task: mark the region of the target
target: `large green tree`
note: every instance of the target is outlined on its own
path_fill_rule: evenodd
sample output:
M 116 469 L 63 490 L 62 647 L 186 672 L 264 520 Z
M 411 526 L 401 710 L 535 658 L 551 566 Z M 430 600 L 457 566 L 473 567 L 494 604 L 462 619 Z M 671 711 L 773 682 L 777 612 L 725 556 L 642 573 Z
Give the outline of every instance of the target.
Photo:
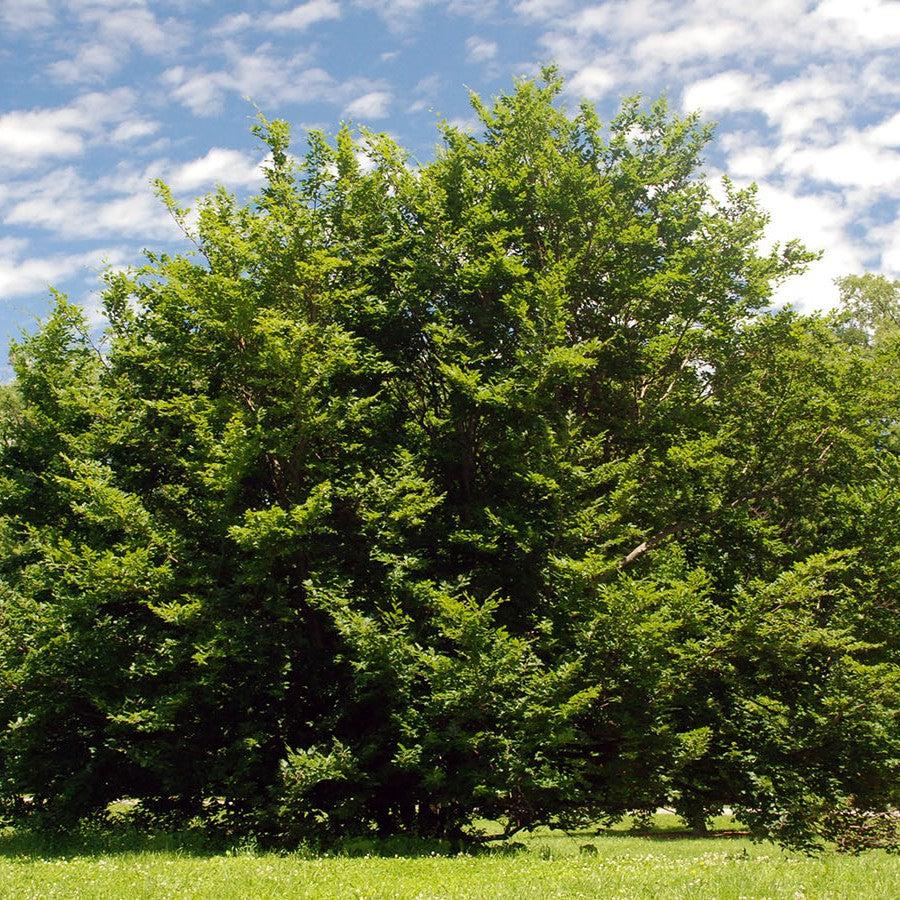
M 712 189 L 701 166 L 710 131 L 695 119 L 629 100 L 605 130 L 588 104 L 570 117 L 556 104 L 561 81 L 550 71 L 488 105 L 472 98 L 483 129 L 476 137 L 446 126 L 434 161 L 417 169 L 387 136 L 341 130 L 333 143 L 313 132 L 306 157 L 295 163 L 285 123 L 261 121 L 256 130 L 272 152 L 264 191 L 248 206 L 221 190 L 200 202 L 196 229 L 162 184 L 158 190 L 197 248 L 183 255 L 150 254 L 140 270 L 109 276 L 104 302 L 109 325 L 97 344 L 78 309 L 61 297 L 44 327 L 12 348 L 15 381 L 0 412 L 0 772 L 8 802 L 54 823 L 78 820 L 127 795 L 148 813 L 196 816 L 290 840 L 376 829 L 460 836 L 477 817 L 501 819 L 510 831 L 540 822 L 572 823 L 670 803 L 696 825 L 728 803 L 761 833 L 804 846 L 827 834 L 841 805 L 877 812 L 895 801 L 900 496 L 896 447 L 884 440 L 885 422 L 898 421 L 897 370 L 830 319 L 768 311 L 774 287 L 813 258 L 798 243 L 760 251 L 765 220 L 752 190 Z

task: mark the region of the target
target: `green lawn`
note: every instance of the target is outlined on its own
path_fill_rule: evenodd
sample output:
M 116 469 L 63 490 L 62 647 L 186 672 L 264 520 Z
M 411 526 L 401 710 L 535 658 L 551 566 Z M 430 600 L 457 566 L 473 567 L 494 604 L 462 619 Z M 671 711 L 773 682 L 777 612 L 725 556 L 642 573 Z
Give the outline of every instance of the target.
M 880 852 L 853 857 L 830 854 L 811 859 L 737 837 L 694 838 L 675 830 L 663 819 L 654 835 L 638 836 L 621 831 L 571 836 L 543 830 L 522 838 L 523 850 L 472 855 L 390 855 L 391 845 L 378 845 L 382 855 L 364 854 L 374 848 L 360 843 L 348 849 L 355 855 L 312 857 L 300 853 L 284 855 L 241 849 L 225 853 L 206 850 L 197 839 L 110 833 L 76 836 L 51 844 L 37 836 L 10 831 L 0 834 L 0 897 L 145 898 L 384 897 L 525 898 L 565 897 L 816 898 L 900 898 L 900 860 Z M 582 848 L 586 843 L 596 847 L 596 854 Z

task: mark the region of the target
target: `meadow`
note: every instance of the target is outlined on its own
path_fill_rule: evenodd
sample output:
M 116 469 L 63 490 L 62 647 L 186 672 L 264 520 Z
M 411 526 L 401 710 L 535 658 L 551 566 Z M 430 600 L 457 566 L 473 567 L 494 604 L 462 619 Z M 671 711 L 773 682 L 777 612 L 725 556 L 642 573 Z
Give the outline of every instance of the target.
M 349 842 L 337 853 L 317 856 L 303 851 L 284 854 L 260 851 L 249 844 L 231 848 L 213 847 L 198 834 L 152 835 L 119 830 L 84 831 L 55 840 L 9 829 L 0 836 L 0 898 L 265 898 L 269 897 L 486 898 L 604 897 L 613 898 L 890 898 L 900 896 L 900 860 L 880 852 L 851 856 L 829 853 L 813 858 L 780 850 L 772 844 L 754 844 L 745 837 L 722 831 L 696 838 L 669 816 L 657 816 L 651 831 L 639 833 L 621 828 L 609 831 L 569 833 L 539 829 L 518 839 L 515 846 L 471 854 L 452 853 L 437 846 L 405 841 Z M 718 819 L 719 829 L 732 824 Z

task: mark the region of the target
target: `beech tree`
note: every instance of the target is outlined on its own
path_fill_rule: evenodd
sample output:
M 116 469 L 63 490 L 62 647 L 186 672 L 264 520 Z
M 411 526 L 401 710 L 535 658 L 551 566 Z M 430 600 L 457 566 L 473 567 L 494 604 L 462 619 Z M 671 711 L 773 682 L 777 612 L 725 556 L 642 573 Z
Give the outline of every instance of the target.
M 477 838 L 474 819 L 498 819 L 507 833 L 543 822 L 565 826 L 671 805 L 698 827 L 728 804 L 760 835 L 807 848 L 838 833 L 842 808 L 874 814 L 897 802 L 897 602 L 900 583 L 900 462 L 884 424 L 898 419 L 897 364 L 846 338 L 838 320 L 770 309 L 774 288 L 814 258 L 796 242 L 761 251 L 765 217 L 752 190 L 710 186 L 701 159 L 711 131 L 696 119 L 630 100 L 605 129 L 590 104 L 568 116 L 557 103 L 562 81 L 550 70 L 488 104 L 472 97 L 483 130 L 475 136 L 445 125 L 434 161 L 416 168 L 388 136 L 343 128 L 333 142 L 313 132 L 305 158 L 295 162 L 286 123 L 260 119 L 255 131 L 272 153 L 262 193 L 246 206 L 221 189 L 199 203 L 196 230 L 163 184 L 158 191 L 196 247 L 190 254 L 151 254 L 137 271 L 107 275 L 104 336 L 94 340 L 79 309 L 61 297 L 40 330 L 12 346 L 15 377 L 0 419 L 0 777 L 9 812 L 58 826 L 100 813 L 113 799 L 136 798 L 144 815 L 201 820 L 287 842 L 374 831 Z

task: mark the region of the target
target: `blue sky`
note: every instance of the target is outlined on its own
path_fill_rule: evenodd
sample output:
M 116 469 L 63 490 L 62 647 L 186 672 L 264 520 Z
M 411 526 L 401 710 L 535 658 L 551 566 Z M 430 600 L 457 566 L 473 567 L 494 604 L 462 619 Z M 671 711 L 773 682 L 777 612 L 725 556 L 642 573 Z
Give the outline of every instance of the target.
M 608 119 L 623 95 L 640 92 L 650 98 L 664 93 L 676 109 L 697 109 L 720 125 L 707 157 L 710 173 L 759 183 L 762 205 L 772 214 L 771 240 L 797 236 L 826 253 L 824 260 L 782 290 L 780 298 L 810 309 L 833 305 L 835 275 L 872 270 L 900 278 L 900 3 L 893 0 L 618 0 L 603 2 L 564 0 L 260 0 L 243 3 L 206 0 L 0 0 L 0 340 L 5 343 L 47 310 L 49 283 L 95 309 L 102 265 L 122 266 L 139 260 L 141 248 L 167 246 L 178 240 L 177 230 L 148 187 L 160 175 L 187 201 L 218 182 L 247 195 L 258 185 L 261 152 L 249 133 L 255 105 L 294 124 L 297 152 L 302 152 L 304 127 L 334 129 L 344 119 L 390 132 L 421 161 L 432 156 L 437 118 L 469 121 L 467 87 L 488 96 L 509 87 L 514 76 L 533 74 L 543 62 L 556 61 L 568 79 L 565 103 L 591 98 Z

